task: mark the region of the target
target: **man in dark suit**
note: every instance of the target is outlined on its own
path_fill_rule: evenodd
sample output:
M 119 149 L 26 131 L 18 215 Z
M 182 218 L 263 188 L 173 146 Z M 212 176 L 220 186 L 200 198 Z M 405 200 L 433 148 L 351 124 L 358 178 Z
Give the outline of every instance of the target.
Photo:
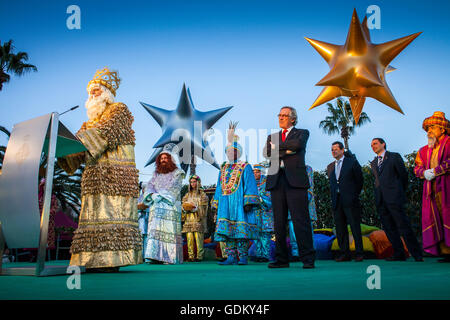
M 423 261 L 422 254 L 422 250 L 414 233 L 411 227 L 409 219 L 404 211 L 404 205 L 406 201 L 405 191 L 407 187 L 408 179 L 408 175 L 401 155 L 397 153 L 386 151 L 386 142 L 381 138 L 373 138 L 371 145 L 372 149 L 377 155 L 371 163 L 372 172 L 375 178 L 375 198 L 377 210 L 380 216 L 386 234 L 393 247 L 394 251 L 394 255 L 386 260 L 391 261 L 402 261 L 406 260 L 402 242 L 400 236 L 402 236 L 410 253 L 416 261 Z
M 270 160 L 271 164 L 268 170 L 266 188 L 271 192 L 271 196 L 274 215 L 274 225 L 276 240 L 276 261 L 269 264 L 269 268 L 278 268 L 289 267 L 288 252 L 286 240 L 288 211 L 290 211 L 299 250 L 299 257 L 303 264 L 303 268 L 307 269 L 314 268 L 315 252 L 313 244 L 310 216 L 309 216 L 307 192 L 309 184 L 305 163 L 305 154 L 307 141 L 309 137 L 309 131 L 293 127 L 297 124 L 297 114 L 294 108 L 286 106 L 281 108 L 278 118 L 281 131 L 268 136 L 263 155 Z
M 363 186 L 363 178 L 361 166 L 354 156 L 344 156 L 344 145 L 337 141 L 332 144 L 332 155 L 336 160 L 331 163 L 327 166 L 327 174 L 329 179 L 332 203 L 338 243 L 341 250 L 341 255 L 336 258 L 336 262 L 351 261 L 351 255 L 349 247 L 349 238 L 347 225 L 349 223 L 355 243 L 355 261 L 359 262 L 363 261 L 363 246 L 360 223 L 360 211 L 358 210 L 359 196 Z

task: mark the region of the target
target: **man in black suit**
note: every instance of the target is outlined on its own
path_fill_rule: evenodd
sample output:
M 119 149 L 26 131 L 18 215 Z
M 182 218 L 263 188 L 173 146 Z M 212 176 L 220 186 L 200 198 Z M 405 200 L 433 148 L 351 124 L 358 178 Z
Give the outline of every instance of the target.
M 377 210 L 380 216 L 386 234 L 393 247 L 394 251 L 393 256 L 387 259 L 389 261 L 405 261 L 406 257 L 403 249 L 403 245 L 400 236 L 402 236 L 410 253 L 416 261 L 423 261 L 422 254 L 422 250 L 414 233 L 411 227 L 409 219 L 404 211 L 404 205 L 406 201 L 405 191 L 407 187 L 408 179 L 408 175 L 402 158 L 400 154 L 393 152 L 386 151 L 386 142 L 381 138 L 373 138 L 371 145 L 372 149 L 377 155 L 371 163 L 372 172 L 375 178 L 375 198 Z
M 327 174 L 329 179 L 332 203 L 338 243 L 341 250 L 341 255 L 336 258 L 336 262 L 351 261 L 351 255 L 349 247 L 349 238 L 347 225 L 349 223 L 355 243 L 355 261 L 359 262 L 363 261 L 363 246 L 360 223 L 360 211 L 358 210 L 359 196 L 363 186 L 363 178 L 361 166 L 354 156 L 344 156 L 344 145 L 337 141 L 332 144 L 332 155 L 336 160 L 331 163 L 327 166 Z
M 286 106 L 281 108 L 278 118 L 281 131 L 268 136 L 263 155 L 270 160 L 271 164 L 268 170 L 266 188 L 271 192 L 271 196 L 274 215 L 274 225 L 276 241 L 276 261 L 269 264 L 269 268 L 278 268 L 289 267 L 288 252 L 286 241 L 288 211 L 290 211 L 299 250 L 299 257 L 303 264 L 303 268 L 307 269 L 314 268 L 315 252 L 313 245 L 313 240 L 309 213 L 307 192 L 309 184 L 305 163 L 305 154 L 307 141 L 309 137 L 309 131 L 293 127 L 297 124 L 297 114 L 294 108 Z

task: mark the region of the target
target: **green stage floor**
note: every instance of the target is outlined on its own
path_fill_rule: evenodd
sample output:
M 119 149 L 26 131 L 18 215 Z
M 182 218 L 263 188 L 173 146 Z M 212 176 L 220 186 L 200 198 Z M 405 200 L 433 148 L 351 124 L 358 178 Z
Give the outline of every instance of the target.
M 242 300 L 246 299 L 257 300 L 338 299 L 350 300 L 369 299 L 450 299 L 450 264 L 439 263 L 433 258 L 426 258 L 425 262 L 419 263 L 410 258 L 405 262 L 389 262 L 382 260 L 366 260 L 361 263 L 351 262 L 337 263 L 331 260 L 316 260 L 316 269 L 304 270 L 301 263 L 292 263 L 288 269 L 268 269 L 267 264 L 251 263 L 246 266 L 220 266 L 214 261 L 207 261 L 200 263 L 186 263 L 179 265 L 151 265 L 145 264 L 121 268 L 121 273 L 111 274 L 81 274 L 81 290 L 68 290 L 66 283 L 69 275 L 46 277 L 18 276 L 0 276 L 0 299 L 56 299 L 60 300 L 81 299 L 116 299 L 195 300 L 199 299 L 212 300 Z M 381 273 L 381 289 L 368 290 L 367 285 L 368 274 L 366 269 L 371 265 L 379 266 Z M 4 267 L 30 265 L 26 263 L 5 264 Z M 47 264 L 68 264 L 67 260 Z

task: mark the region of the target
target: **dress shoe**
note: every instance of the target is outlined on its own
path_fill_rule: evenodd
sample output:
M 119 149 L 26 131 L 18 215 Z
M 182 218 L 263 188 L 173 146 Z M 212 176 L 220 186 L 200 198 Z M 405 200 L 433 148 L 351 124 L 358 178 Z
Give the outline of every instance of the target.
M 415 261 L 418 262 L 424 262 L 424 261 L 423 257 L 414 257 Z
M 268 264 L 268 268 L 287 268 L 289 267 L 289 263 L 285 263 L 273 262 Z
M 351 257 L 349 256 L 343 255 L 335 259 L 336 262 L 340 262 L 351 261 Z
M 364 256 L 357 256 L 354 258 L 355 262 L 362 262 L 364 260 L 363 257 Z
M 203 259 L 194 259 L 194 262 L 202 262 Z
M 304 263 L 303 268 L 304 269 L 311 269 L 315 268 L 315 266 L 313 262 L 311 263 Z
M 247 265 L 248 263 L 248 258 L 241 258 L 243 259 L 239 259 L 238 265 Z
M 193 258 L 189 258 L 188 257 L 187 262 L 194 262 L 194 259 Z
M 437 260 L 438 262 L 443 263 L 450 263 L 450 255 L 446 256 L 445 256 L 442 258 Z
M 406 257 L 402 256 L 404 257 L 400 257 L 392 256 L 387 258 L 384 260 L 389 261 L 406 261 Z
M 238 262 L 236 258 L 234 257 L 228 256 L 228 258 L 224 261 L 217 263 L 220 265 L 237 265 Z

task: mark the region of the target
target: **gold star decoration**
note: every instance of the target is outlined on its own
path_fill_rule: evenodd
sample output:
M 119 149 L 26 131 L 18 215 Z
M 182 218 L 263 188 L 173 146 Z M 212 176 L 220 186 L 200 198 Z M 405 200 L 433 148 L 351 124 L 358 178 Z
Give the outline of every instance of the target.
M 351 22 L 346 41 L 344 45 L 336 45 L 304 37 L 326 61 L 330 67 L 330 72 L 315 85 L 325 87 L 321 92 L 309 110 L 314 108 L 340 96 L 345 96 L 349 98 L 354 119 L 357 124 L 367 96 L 375 99 L 403 114 L 402 110 L 392 94 L 385 80 L 385 74 L 396 69 L 388 64 L 407 46 L 418 36 L 421 32 L 380 44 L 371 43 L 370 34 L 367 25 L 367 16 L 361 23 L 354 8 Z

